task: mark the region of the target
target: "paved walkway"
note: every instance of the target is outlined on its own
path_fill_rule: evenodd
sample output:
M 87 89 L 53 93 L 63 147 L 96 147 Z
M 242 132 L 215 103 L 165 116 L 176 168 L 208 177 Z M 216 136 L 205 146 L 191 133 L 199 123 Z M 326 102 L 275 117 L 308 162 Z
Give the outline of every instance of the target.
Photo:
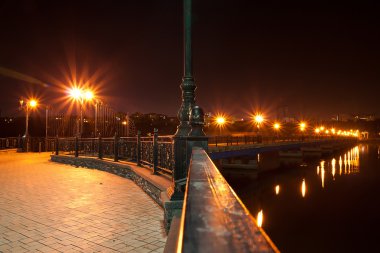
M 0 151 L 0 252 L 118 252 L 162 252 L 166 241 L 166 237 L 163 227 L 163 211 L 153 200 L 131 181 L 105 172 L 59 164 L 48 161 L 49 155 L 45 153 L 39 154 L 24 154 Z

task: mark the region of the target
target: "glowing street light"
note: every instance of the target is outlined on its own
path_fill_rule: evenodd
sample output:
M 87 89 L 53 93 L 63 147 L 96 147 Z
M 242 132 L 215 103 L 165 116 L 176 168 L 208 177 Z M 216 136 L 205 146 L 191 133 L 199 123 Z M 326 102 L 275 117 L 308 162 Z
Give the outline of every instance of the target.
M 226 122 L 225 118 L 221 116 L 220 116 L 216 118 L 216 124 L 220 126 L 223 126 Z
M 92 91 L 88 90 L 84 93 L 84 96 L 85 100 L 90 101 L 94 98 L 94 95 Z
M 23 137 L 26 141 L 26 146 L 23 146 L 26 148 L 25 151 L 28 152 L 28 144 L 29 128 L 29 110 L 32 109 L 36 108 L 38 104 L 38 101 L 35 99 L 31 99 L 25 102 L 23 99 L 20 99 L 19 102 L 20 104 L 20 108 L 25 110 L 26 116 L 25 129 L 25 133 Z
M 301 132 L 305 131 L 305 130 L 307 126 L 306 122 L 301 121 L 299 125 L 299 127 Z
M 76 101 L 79 101 L 80 105 L 80 122 L 77 135 L 80 137 L 82 136 L 83 130 L 83 105 L 85 101 L 92 101 L 94 98 L 95 97 L 93 91 L 89 90 L 84 90 L 79 87 L 72 87 L 68 92 L 71 98 Z
M 273 125 L 273 128 L 276 133 L 276 138 L 280 137 L 279 136 L 279 132 L 281 127 L 281 124 L 277 122 L 276 121 Z
M 74 100 L 78 100 L 82 98 L 82 90 L 76 87 L 73 87 L 73 88 L 69 90 L 70 97 L 74 99 Z
M 225 117 L 220 115 L 221 116 L 216 116 L 215 120 L 215 124 L 219 127 L 219 135 L 221 135 L 221 130 L 227 122 Z
M 33 99 L 28 102 L 30 103 L 28 103 L 31 108 L 35 108 L 37 106 L 38 102 L 34 99 Z
M 258 128 L 259 128 L 262 123 L 263 123 L 264 119 L 263 115 L 259 114 L 255 114 L 257 115 L 254 115 L 254 120 Z

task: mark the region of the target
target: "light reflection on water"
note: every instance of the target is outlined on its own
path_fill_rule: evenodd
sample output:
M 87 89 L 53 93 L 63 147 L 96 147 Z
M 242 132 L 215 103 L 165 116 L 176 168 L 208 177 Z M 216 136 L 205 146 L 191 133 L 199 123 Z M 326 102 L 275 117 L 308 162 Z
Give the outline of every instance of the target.
M 302 197 L 305 197 L 306 193 L 306 182 L 304 178 L 302 181 L 301 187 L 301 191 Z
M 325 169 L 324 167 L 325 161 L 321 161 L 321 180 L 322 188 L 324 188 L 325 174 Z
M 239 190 L 238 194 L 251 212 L 256 216 L 257 222 L 268 234 L 283 252 L 293 252 L 301 249 L 293 239 L 300 235 L 296 231 L 303 230 L 304 245 L 311 245 L 316 238 L 327 240 L 322 234 L 326 233 L 340 238 L 348 237 L 363 225 L 355 226 L 354 221 L 349 221 L 351 217 L 358 213 L 356 206 L 367 208 L 366 212 L 372 214 L 380 210 L 374 202 L 368 207 L 370 193 L 367 189 L 378 189 L 373 187 L 374 177 L 380 173 L 374 170 L 379 166 L 380 150 L 380 145 L 373 146 L 369 149 L 367 145 L 359 145 L 343 152 L 337 152 L 322 159 L 314 158 L 307 160 L 296 161 L 288 159 L 293 163 L 287 163 L 278 170 L 266 173 L 261 176 L 255 181 L 247 181 L 246 186 L 236 179 L 236 185 L 230 185 Z M 260 158 L 264 164 L 267 159 L 274 160 L 275 155 L 269 156 L 263 154 Z M 371 224 L 368 218 L 362 216 L 360 220 L 367 224 Z M 335 239 L 330 243 L 339 243 L 341 248 L 342 239 Z M 301 224 L 306 224 L 310 225 L 310 229 L 302 228 Z M 368 162 L 370 158 L 375 159 L 376 163 Z M 330 230 L 325 232 L 327 222 Z M 320 250 L 318 252 L 334 252 L 327 250 Z M 342 229 L 347 225 L 349 222 L 349 229 Z M 291 226 L 294 232 L 288 233 Z M 369 150 L 374 155 L 368 156 Z M 317 248 L 310 251 L 317 252 Z M 341 225 L 348 221 L 346 225 Z M 363 198 L 360 196 L 368 196 Z
M 279 195 L 280 189 L 280 185 L 276 185 L 275 187 L 275 191 L 276 195 Z
M 260 210 L 257 215 L 257 223 L 258 227 L 262 227 L 263 221 L 263 210 Z

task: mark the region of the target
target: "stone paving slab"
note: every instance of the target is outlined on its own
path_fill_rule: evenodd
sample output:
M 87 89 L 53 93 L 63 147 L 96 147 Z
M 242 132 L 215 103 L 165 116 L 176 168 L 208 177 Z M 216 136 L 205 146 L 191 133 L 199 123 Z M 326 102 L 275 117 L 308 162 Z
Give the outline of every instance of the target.
M 126 252 L 163 252 L 166 236 L 163 224 L 163 210 L 146 194 L 130 180 L 108 173 L 96 170 L 81 168 L 50 162 L 48 153 L 36 154 L 32 153 L 26 154 L 12 152 L 0 152 L 0 252 Z

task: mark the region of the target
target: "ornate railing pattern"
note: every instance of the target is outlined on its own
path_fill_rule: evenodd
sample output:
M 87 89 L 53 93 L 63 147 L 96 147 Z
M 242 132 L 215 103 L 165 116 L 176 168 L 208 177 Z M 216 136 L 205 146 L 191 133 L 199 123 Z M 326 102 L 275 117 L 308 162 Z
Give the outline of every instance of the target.
M 18 138 L 16 137 L 10 137 L 6 138 L 0 138 L 0 149 L 7 149 L 14 148 L 18 147 Z
M 84 156 L 103 158 L 113 158 L 115 162 L 121 160 L 135 162 L 139 165 L 152 169 L 154 174 L 158 173 L 165 174 L 172 174 L 174 167 L 174 163 L 173 140 L 172 136 L 158 136 L 157 131 L 155 131 L 153 136 L 141 137 L 139 133 L 136 137 L 118 137 L 116 136 L 112 138 L 58 138 L 48 140 L 48 147 L 54 147 L 55 154 L 62 152 L 67 155 Z M 57 142 L 59 146 L 55 146 Z
M 136 161 L 137 159 L 137 137 L 121 137 L 119 140 L 118 151 L 119 159 L 129 161 Z
M 115 146 L 115 139 L 113 138 L 103 138 L 101 144 L 103 153 L 103 157 L 109 158 L 113 158 L 115 155 L 114 144 Z
M 94 157 L 98 156 L 99 144 L 99 142 L 97 138 L 87 138 L 85 139 L 81 139 L 80 141 L 80 145 L 79 150 L 80 148 L 80 154 L 82 154 L 85 156 L 90 156 Z
M 64 152 L 64 154 L 68 154 L 71 155 L 75 153 L 75 138 L 71 137 L 72 138 L 57 138 L 58 142 L 58 150 Z
M 141 163 L 150 167 L 152 167 L 154 166 L 153 155 L 153 151 L 154 137 L 141 137 L 141 151 L 140 149 L 141 155 Z
M 170 171 L 170 172 L 174 170 L 174 145 L 172 136 L 161 136 L 163 137 L 158 137 L 158 151 L 157 160 L 158 158 L 157 165 L 158 169 L 161 170 L 168 172 Z

